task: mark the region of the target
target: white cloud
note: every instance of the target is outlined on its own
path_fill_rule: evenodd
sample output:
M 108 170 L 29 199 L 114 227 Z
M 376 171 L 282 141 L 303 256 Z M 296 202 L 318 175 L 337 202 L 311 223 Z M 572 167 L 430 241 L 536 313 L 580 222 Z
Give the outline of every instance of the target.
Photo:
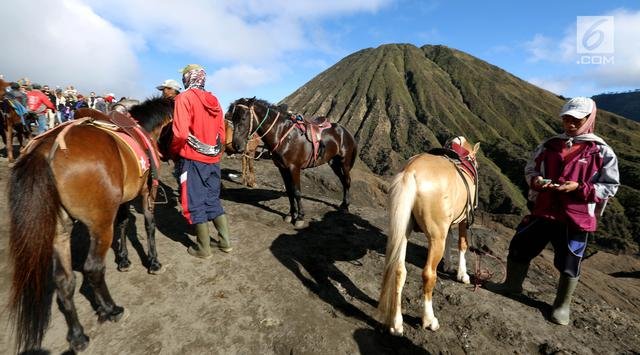
M 635 89 L 640 87 L 640 11 L 631 11 L 619 9 L 601 15 L 606 16 L 613 16 L 615 25 L 614 30 L 615 50 L 613 54 L 613 63 L 599 64 L 578 64 L 582 61 L 576 47 L 576 22 L 572 22 L 561 38 L 553 38 L 538 34 L 531 40 L 525 43 L 525 47 L 530 55 L 529 62 L 548 62 L 567 65 L 567 75 L 553 79 L 544 79 L 544 83 L 550 87 L 557 89 L 563 87 L 557 83 L 573 81 L 581 83 L 572 85 L 576 87 L 581 87 L 583 92 L 588 88 L 595 90 L 594 94 L 605 91 Z M 590 61 L 590 57 L 585 60 Z
M 596 65 L 594 72 L 589 75 L 594 79 L 599 86 L 606 87 L 619 87 L 640 88 L 640 11 L 635 12 L 631 12 L 623 10 L 617 10 L 610 14 L 614 16 L 615 28 L 615 47 L 613 55 L 614 63 L 608 64 Z
M 277 71 L 248 65 L 235 65 L 237 66 L 225 67 L 220 69 L 209 75 L 207 82 L 213 85 L 218 91 L 241 91 L 253 87 L 263 85 L 277 78 Z
M 232 74 L 243 76 L 224 81 L 225 85 L 240 87 L 263 84 L 279 78 L 282 71 L 282 59 L 300 51 L 331 51 L 330 44 L 314 32 L 322 19 L 360 12 L 375 12 L 393 0 L 328 0 L 320 2 L 313 0 L 287 1 L 230 0 L 212 1 L 206 0 L 158 1 L 132 0 L 35 0 L 18 2 L 4 8 L 0 15 L 0 21 L 10 34 L 3 37 L 4 55 L 1 70 L 8 80 L 25 76 L 50 85 L 74 84 L 82 90 L 113 91 L 120 95 L 149 91 L 140 88 L 141 82 L 150 69 L 141 67 L 139 56 L 148 55 L 145 65 L 149 63 L 149 56 L 159 52 L 168 60 L 179 58 L 208 63 L 211 70 L 221 67 L 211 79 L 220 83 Z M 25 20 L 25 14 L 44 14 L 36 19 Z M 152 66 L 163 66 L 150 58 Z
M 71 84 L 79 88 L 85 93 L 92 89 L 101 94 L 111 90 L 116 93 L 135 90 L 137 80 L 138 64 L 134 50 L 134 43 L 141 44 L 138 38 L 134 41 L 124 32 L 98 16 L 87 6 L 78 0 L 60 0 L 56 1 L 19 1 L 3 7 L 0 19 L 4 29 L 2 41 L 3 49 L 1 70 L 7 80 L 15 80 L 27 76 L 37 83 L 64 86 Z M 29 14 L 43 14 L 35 19 Z
M 527 81 L 532 84 L 549 91 L 555 94 L 561 94 L 565 92 L 569 87 L 570 89 L 571 84 L 568 80 L 564 79 L 555 79 L 534 77 L 527 80 Z
M 575 49 L 575 27 L 572 33 L 570 29 L 560 41 L 537 33 L 532 40 L 525 42 L 524 47 L 530 54 L 529 61 L 534 62 L 544 61 L 557 62 L 568 62 L 574 60 L 576 52 Z

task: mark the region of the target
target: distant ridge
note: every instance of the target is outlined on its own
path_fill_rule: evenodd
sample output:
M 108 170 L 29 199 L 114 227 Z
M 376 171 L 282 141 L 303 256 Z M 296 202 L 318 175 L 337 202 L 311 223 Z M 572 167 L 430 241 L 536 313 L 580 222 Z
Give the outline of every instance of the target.
M 635 121 L 640 121 L 640 89 L 631 92 L 599 94 L 592 97 L 596 102 L 597 106 L 603 109 L 617 114 Z
M 558 112 L 565 99 L 529 83 L 497 67 L 468 54 L 445 46 L 426 45 L 419 48 L 409 44 L 389 44 L 374 48 L 363 49 L 346 57 L 308 82 L 283 100 L 294 110 L 309 116 L 325 115 L 347 127 L 359 141 L 361 160 L 376 174 L 392 174 L 397 172 L 409 157 L 440 145 L 454 135 L 464 135 L 474 142 L 480 142 L 483 153 L 479 160 L 481 180 L 480 207 L 513 226 L 526 212 L 526 185 L 523 178 L 523 167 L 531 151 L 542 139 L 562 130 Z M 623 186 L 607 210 L 598 234 L 598 243 L 616 249 L 636 249 L 640 236 L 640 124 L 608 112 L 599 111 L 596 131 L 614 148 L 619 157 Z

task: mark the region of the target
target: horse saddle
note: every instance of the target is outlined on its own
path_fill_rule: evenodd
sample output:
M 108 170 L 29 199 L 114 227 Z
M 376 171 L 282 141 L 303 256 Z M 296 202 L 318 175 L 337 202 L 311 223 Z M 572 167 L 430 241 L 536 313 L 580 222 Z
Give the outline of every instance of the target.
M 122 142 L 135 154 L 139 161 L 140 175 L 150 168 L 152 169 L 152 176 L 157 174 L 156 170 L 160 163 L 159 157 L 155 148 L 148 134 L 144 132 L 135 120 L 129 116 L 116 111 L 113 111 L 99 119 L 92 121 L 92 124 L 104 130 L 108 131 Z M 103 119 L 108 117 L 108 121 Z
M 292 117 L 298 128 L 303 132 L 305 136 L 309 141 L 313 143 L 320 140 L 322 131 L 326 129 L 331 127 L 331 123 L 327 117 L 323 116 L 316 117 L 312 118 L 306 118 L 299 114 Z
M 333 126 L 327 117 L 321 116 L 309 119 L 305 118 L 300 115 L 291 116 L 299 130 L 301 130 L 308 141 L 312 143 L 313 149 L 313 154 L 308 162 L 307 166 L 314 166 L 320 150 L 320 144 L 323 131 Z
M 477 173 L 473 163 L 465 158 L 468 156 L 468 152 L 464 151 L 457 151 L 453 149 L 442 147 L 444 148 L 440 148 L 436 147 L 431 149 L 427 151 L 428 154 L 447 157 L 448 158 L 461 168 L 475 181 L 477 180 Z

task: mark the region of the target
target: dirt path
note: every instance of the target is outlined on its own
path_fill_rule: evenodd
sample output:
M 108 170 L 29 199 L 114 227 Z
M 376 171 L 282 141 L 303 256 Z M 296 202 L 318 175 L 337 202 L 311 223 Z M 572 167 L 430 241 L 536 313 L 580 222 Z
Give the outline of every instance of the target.
M 441 327 L 436 333 L 419 328 L 421 282 L 420 273 L 426 257 L 424 236 L 413 233 L 407 252 L 408 277 L 403 296 L 403 313 L 405 317 L 405 337 L 395 338 L 382 332 L 374 318 L 384 259 L 386 216 L 381 181 L 362 172 L 356 173 L 354 179 L 354 205 L 350 215 L 336 212 L 340 194 L 337 180 L 326 167 L 305 173 L 303 188 L 308 225 L 299 231 L 281 221 L 289 206 L 277 171 L 270 161 L 258 161 L 257 166 L 259 188 L 247 189 L 232 181 L 224 180 L 223 204 L 230 219 L 235 248 L 231 254 L 216 252 L 213 259 L 204 261 L 190 257 L 185 250 L 193 238 L 174 204 L 158 205 L 158 248 L 161 262 L 168 266 L 167 273 L 155 276 L 147 274 L 140 256 L 131 248 L 133 267 L 127 274 L 116 271 L 113 252 L 108 253 L 106 277 L 113 299 L 131 312 L 123 322 L 99 324 L 86 297 L 76 291 L 75 299 L 80 319 L 91 341 L 86 354 L 313 354 L 530 353 L 558 353 L 595 354 L 640 352 L 640 260 L 633 256 L 615 256 L 600 252 L 584 262 L 582 279 L 576 294 L 572 324 L 566 327 L 556 326 L 544 318 L 553 299 L 557 274 L 552 266 L 552 252 L 546 251 L 534 262 L 525 285 L 525 296 L 517 299 L 507 298 L 457 282 L 441 272 L 434 295 L 434 305 Z M 10 285 L 6 192 L 3 187 L 0 202 L 0 301 L 6 303 Z M 503 260 L 512 230 L 488 223 L 474 228 L 474 235 Z M 51 325 L 45 337 L 44 348 L 56 355 L 69 348 L 65 339 L 67 327 L 61 314 L 54 305 Z M 13 341 L 5 307 L 0 315 L 0 353 L 12 353 Z M 228 159 L 222 164 L 226 174 L 239 172 L 239 160 Z M 0 162 L 0 184 L 6 184 L 8 173 L 6 159 Z M 162 180 L 170 187 L 176 186 L 166 168 Z M 136 214 L 137 235 L 144 234 L 141 215 Z M 83 275 L 77 273 L 78 291 Z M 469 257 L 469 269 L 473 271 L 473 257 Z M 135 246 L 146 249 L 146 240 Z

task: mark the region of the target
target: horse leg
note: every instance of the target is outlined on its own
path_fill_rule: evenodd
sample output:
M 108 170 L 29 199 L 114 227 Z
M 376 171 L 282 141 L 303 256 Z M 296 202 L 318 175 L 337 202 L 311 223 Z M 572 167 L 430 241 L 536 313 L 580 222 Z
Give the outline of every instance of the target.
M 290 204 L 290 208 L 289 215 L 285 216 L 284 219 L 285 222 L 288 223 L 292 222 L 297 216 L 295 212 L 294 205 L 294 199 L 292 182 L 291 173 L 289 169 L 285 168 L 279 168 L 280 173 L 283 179 Z
M 66 212 L 62 209 L 60 219 L 58 220 L 54 242 L 53 274 L 57 292 L 57 302 L 65 318 L 68 327 L 67 340 L 74 351 L 83 351 L 88 345 L 89 339 L 85 334 L 82 326 L 79 321 L 73 298 L 76 282 L 72 267 L 72 263 L 70 241 L 70 235 L 73 223 Z
M 339 178 L 342 184 L 343 188 L 343 200 L 339 210 L 343 211 L 348 212 L 350 203 L 350 199 L 349 192 L 351 181 L 350 172 L 344 164 L 344 158 L 339 156 L 334 158 L 328 163 L 334 172 Z
M 466 220 L 458 224 L 459 241 L 458 245 L 459 249 L 459 262 L 457 274 L 457 280 L 465 284 L 470 284 L 470 278 L 467 272 L 466 262 L 465 255 L 468 247 L 467 238 L 467 224 Z
M 249 153 L 249 157 L 247 157 L 248 175 L 247 182 L 248 186 L 253 188 L 256 187 L 256 180 L 254 168 L 254 164 L 255 150 L 254 150 Z
M 129 224 L 131 216 L 129 212 L 130 203 L 123 203 L 118 209 L 116 217 L 116 225 L 114 237 L 117 243 L 116 260 L 118 271 L 125 272 L 130 270 L 131 263 L 128 257 L 127 242 L 127 227 Z
M 155 237 L 156 226 L 154 212 L 154 199 L 150 198 L 150 192 L 146 188 L 141 195 L 142 201 L 142 207 L 144 216 L 146 235 L 147 233 L 148 255 L 148 264 L 149 266 L 148 271 L 152 274 L 161 274 L 167 269 L 159 262 L 157 253 Z
M 294 207 L 297 211 L 297 216 L 294 216 L 294 225 L 297 229 L 304 226 L 304 217 L 305 213 L 302 205 L 301 198 L 300 174 L 301 170 L 298 168 L 294 168 L 291 172 L 294 201 Z
M 97 313 L 99 322 L 103 322 L 107 320 L 114 321 L 120 320 L 124 314 L 124 308 L 116 305 L 112 299 L 105 281 L 105 257 L 110 247 L 113 235 L 113 220 L 96 222 L 89 226 L 91 238 L 88 255 L 83 267 L 83 274 L 93 289 L 98 307 Z
M 427 261 L 422 273 L 423 283 L 424 311 L 423 309 L 422 324 L 422 328 L 428 328 L 434 331 L 439 328 L 439 323 L 434 314 L 432 301 L 433 291 L 437 278 L 437 274 L 436 270 L 438 264 L 442 258 L 444 250 L 444 244 L 447 232 L 447 228 L 442 228 L 436 227 L 434 228 L 428 228 L 428 252 Z M 429 226 L 431 224 L 425 224 L 425 226 Z
M 9 163 L 13 162 L 14 161 L 13 142 L 13 128 L 11 124 L 7 123 L 6 137 L 6 141 L 5 143 L 7 151 L 7 156 Z

